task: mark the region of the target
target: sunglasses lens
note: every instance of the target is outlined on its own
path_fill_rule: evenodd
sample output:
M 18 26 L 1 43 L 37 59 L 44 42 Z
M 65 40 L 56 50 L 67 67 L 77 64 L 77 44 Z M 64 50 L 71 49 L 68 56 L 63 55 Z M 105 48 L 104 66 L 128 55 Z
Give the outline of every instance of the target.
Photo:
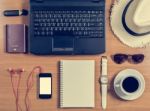
M 132 56 L 132 61 L 135 63 L 139 63 L 143 62 L 144 58 L 144 55 L 142 54 L 137 54 Z
M 124 54 L 117 54 L 113 56 L 113 59 L 115 63 L 120 64 L 121 64 L 127 60 L 128 56 Z

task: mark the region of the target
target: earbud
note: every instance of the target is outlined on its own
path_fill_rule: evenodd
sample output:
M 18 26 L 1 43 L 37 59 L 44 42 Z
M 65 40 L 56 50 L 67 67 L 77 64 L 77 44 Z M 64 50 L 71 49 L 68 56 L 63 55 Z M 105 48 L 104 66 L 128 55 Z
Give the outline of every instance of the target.
M 15 74 L 15 70 L 11 68 L 8 68 L 7 71 L 11 73 L 9 74 Z

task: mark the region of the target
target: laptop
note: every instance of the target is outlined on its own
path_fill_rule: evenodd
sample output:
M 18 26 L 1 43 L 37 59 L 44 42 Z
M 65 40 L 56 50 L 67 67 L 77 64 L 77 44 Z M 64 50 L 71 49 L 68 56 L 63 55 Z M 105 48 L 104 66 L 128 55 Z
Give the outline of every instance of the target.
M 30 53 L 38 55 L 85 55 L 100 54 L 104 52 L 105 52 L 105 0 L 30 0 L 30 24 L 29 49 Z

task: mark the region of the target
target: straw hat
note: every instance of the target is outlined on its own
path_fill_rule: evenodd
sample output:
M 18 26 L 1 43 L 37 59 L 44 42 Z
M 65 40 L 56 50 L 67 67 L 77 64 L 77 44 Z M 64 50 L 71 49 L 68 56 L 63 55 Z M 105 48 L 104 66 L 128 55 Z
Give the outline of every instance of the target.
M 150 6 L 150 0 L 115 0 L 114 4 L 111 11 L 110 22 L 110 23 L 112 30 L 114 33 L 119 39 L 121 41 L 125 44 L 131 47 L 137 48 L 140 47 L 145 47 L 150 45 L 150 12 L 149 14 Z

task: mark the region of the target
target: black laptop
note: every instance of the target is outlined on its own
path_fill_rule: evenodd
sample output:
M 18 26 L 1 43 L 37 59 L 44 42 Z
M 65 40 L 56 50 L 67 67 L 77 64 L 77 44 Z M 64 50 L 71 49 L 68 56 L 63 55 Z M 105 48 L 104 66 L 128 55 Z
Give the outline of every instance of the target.
M 30 0 L 30 24 L 29 49 L 30 53 L 38 55 L 51 55 L 55 54 L 66 55 L 81 55 L 88 54 L 86 55 L 95 54 L 100 54 L 104 52 L 105 52 L 105 0 Z

